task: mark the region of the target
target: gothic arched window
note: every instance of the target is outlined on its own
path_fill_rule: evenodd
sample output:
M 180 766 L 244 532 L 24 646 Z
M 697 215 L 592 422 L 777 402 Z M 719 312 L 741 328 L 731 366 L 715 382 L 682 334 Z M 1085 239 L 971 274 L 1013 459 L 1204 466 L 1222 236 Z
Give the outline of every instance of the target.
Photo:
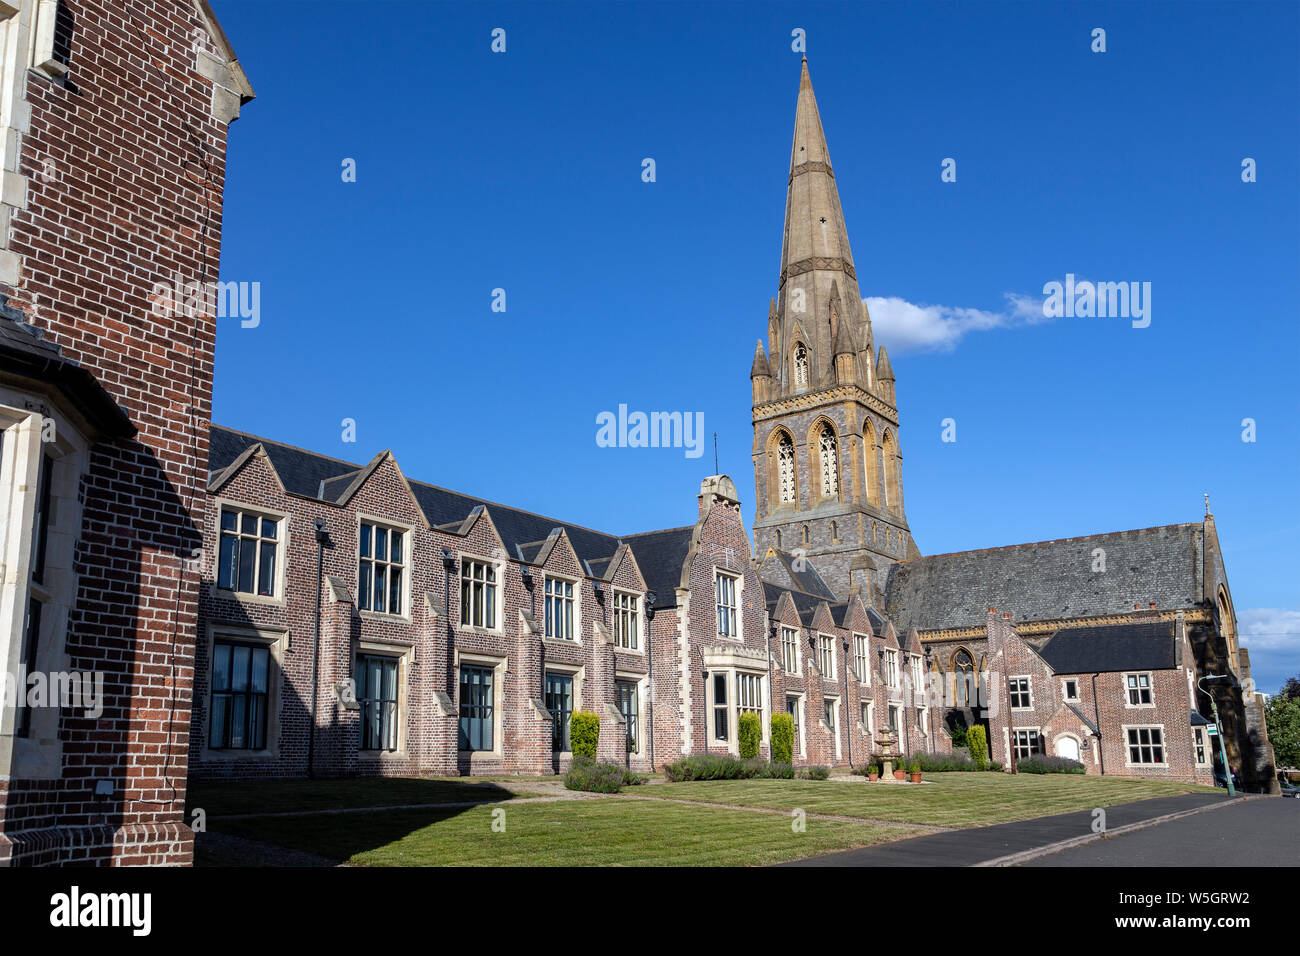
M 838 466 L 837 441 L 834 431 L 829 424 L 822 426 L 819 442 L 821 473 L 821 492 L 823 497 L 832 497 L 838 495 Z
M 781 502 L 794 502 L 796 498 L 795 467 L 795 453 L 792 439 L 788 433 L 783 433 L 780 437 L 777 450 L 779 495 Z
M 807 385 L 809 380 L 808 355 L 807 349 L 801 342 L 795 345 L 794 354 L 794 380 L 796 385 Z
M 972 692 L 976 690 L 974 675 L 974 662 L 972 656 L 965 648 L 961 648 L 953 657 L 953 670 L 955 677 L 956 706 L 964 708 L 970 706 L 970 697 Z

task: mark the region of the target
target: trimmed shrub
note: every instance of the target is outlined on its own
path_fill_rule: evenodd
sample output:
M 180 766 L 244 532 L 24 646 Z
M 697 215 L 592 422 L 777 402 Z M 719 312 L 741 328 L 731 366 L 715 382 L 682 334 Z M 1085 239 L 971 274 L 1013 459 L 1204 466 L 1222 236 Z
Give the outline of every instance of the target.
M 739 719 L 738 734 L 739 752 L 741 759 L 748 760 L 758 757 L 761 740 L 761 718 L 758 714 L 751 711 L 741 712 Z
M 597 756 L 597 748 L 600 728 L 598 715 L 594 712 L 584 711 L 575 711 L 571 714 L 570 723 L 570 733 L 571 749 L 575 759 L 580 756 L 590 757 L 594 762 Z
M 622 778 L 622 786 L 637 786 L 647 784 L 649 779 L 648 775 L 639 774 L 624 768 Z
M 599 763 L 584 755 L 574 757 L 569 770 L 565 777 L 564 784 L 567 789 L 611 794 L 619 793 L 625 777 L 624 769 L 613 764 Z
M 771 718 L 771 755 L 774 763 L 783 764 L 792 764 L 794 740 L 794 724 L 793 715 L 786 713 L 774 713 Z
M 968 729 L 967 742 L 972 760 L 977 770 L 985 770 L 988 756 L 987 736 L 984 727 L 978 725 Z
M 950 755 L 940 754 L 918 754 L 916 758 L 922 772 L 951 772 L 976 771 L 975 765 L 963 751 L 957 751 Z
M 1077 774 L 1085 773 L 1084 765 L 1080 762 L 1073 759 L 1050 755 L 1038 754 L 1017 760 L 1016 770 L 1021 773 L 1038 774 L 1058 774 L 1062 773 Z
M 795 769 L 787 763 L 771 763 L 760 758 L 741 760 L 728 755 L 700 754 L 686 757 L 665 766 L 664 771 L 669 782 L 685 782 L 699 780 L 719 780 L 765 778 L 790 779 L 795 776 Z
M 798 776 L 803 779 L 818 780 L 827 780 L 830 774 L 830 768 L 822 765 L 814 765 L 802 769 L 798 771 Z

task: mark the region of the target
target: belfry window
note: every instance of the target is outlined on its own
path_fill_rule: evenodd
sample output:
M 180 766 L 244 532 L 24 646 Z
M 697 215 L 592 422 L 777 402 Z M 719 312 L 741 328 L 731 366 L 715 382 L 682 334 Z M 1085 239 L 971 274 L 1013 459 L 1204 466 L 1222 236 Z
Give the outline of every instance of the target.
M 806 348 L 801 342 L 795 346 L 794 353 L 794 379 L 796 386 L 806 386 L 809 380 L 808 353 Z
M 795 471 L 795 458 L 793 442 L 789 435 L 783 433 L 778 444 L 778 476 L 780 501 L 785 502 L 794 502 L 796 498 Z
M 838 467 L 837 442 L 835 434 L 830 425 L 826 425 L 821 429 L 819 444 L 820 452 L 822 497 L 838 496 Z

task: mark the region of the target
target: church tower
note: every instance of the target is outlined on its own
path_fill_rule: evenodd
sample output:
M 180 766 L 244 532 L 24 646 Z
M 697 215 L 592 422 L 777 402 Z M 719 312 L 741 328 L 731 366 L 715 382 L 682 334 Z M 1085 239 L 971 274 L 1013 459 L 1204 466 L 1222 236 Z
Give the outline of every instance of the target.
M 869 603 L 875 598 L 890 563 L 919 553 L 911 539 L 904 512 L 898 418 L 893 371 L 883 346 L 876 352 L 869 315 L 861 295 L 830 158 L 805 58 L 802 65 L 787 192 L 783 243 L 777 295 L 769 305 L 767 343 L 757 342 L 751 370 L 756 487 L 755 548 L 760 560 L 769 547 L 807 558 L 841 599 L 858 590 Z

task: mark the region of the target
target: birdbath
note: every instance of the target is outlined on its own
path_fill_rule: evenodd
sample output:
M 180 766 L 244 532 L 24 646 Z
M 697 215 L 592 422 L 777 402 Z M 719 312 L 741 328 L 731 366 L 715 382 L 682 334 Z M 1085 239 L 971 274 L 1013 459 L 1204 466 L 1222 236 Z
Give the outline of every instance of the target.
M 901 754 L 898 748 L 898 740 L 897 735 L 893 728 L 885 727 L 876 733 L 875 741 L 876 751 L 873 755 L 873 760 L 881 763 L 882 767 L 881 779 L 885 781 L 891 781 L 895 761 L 901 760 Z

